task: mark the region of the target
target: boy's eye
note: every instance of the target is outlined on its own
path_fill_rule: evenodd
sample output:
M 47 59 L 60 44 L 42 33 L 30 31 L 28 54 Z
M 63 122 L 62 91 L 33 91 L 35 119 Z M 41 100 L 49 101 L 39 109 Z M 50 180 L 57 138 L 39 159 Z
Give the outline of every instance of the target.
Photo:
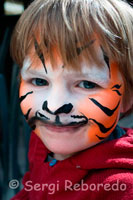
M 78 85 L 78 87 L 88 89 L 92 89 L 96 87 L 97 85 L 95 83 L 88 81 L 81 81 Z
M 32 84 L 36 85 L 37 86 L 45 86 L 49 85 L 48 81 L 44 79 L 36 78 L 32 80 Z

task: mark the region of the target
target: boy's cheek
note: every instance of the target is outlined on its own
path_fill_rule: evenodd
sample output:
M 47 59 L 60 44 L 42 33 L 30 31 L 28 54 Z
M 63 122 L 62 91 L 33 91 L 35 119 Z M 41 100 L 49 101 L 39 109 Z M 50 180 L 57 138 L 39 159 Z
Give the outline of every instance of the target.
M 19 99 L 20 105 L 22 112 L 26 118 L 27 121 L 28 119 L 28 117 L 26 117 L 27 114 L 30 109 L 29 115 L 30 113 L 30 116 L 32 112 L 33 114 L 33 110 L 35 103 L 34 92 L 32 88 L 27 84 L 23 81 L 21 81 L 19 89 Z
M 83 99 L 79 102 L 77 106 L 79 111 L 80 112 L 84 114 L 87 118 L 97 117 L 99 120 L 102 119 L 102 115 L 103 116 L 110 119 L 110 117 L 114 116 L 117 111 L 118 110 L 119 110 L 122 99 L 122 96 L 119 96 L 113 92 L 108 89 L 103 89 L 97 94 L 88 96 Z M 111 110 L 114 110 L 116 107 L 116 110 L 115 111 L 111 113 Z M 107 111 L 110 110 L 110 112 Z
M 88 139 L 89 143 L 97 143 L 105 139 L 106 139 L 113 130 L 115 127 L 118 121 L 120 112 L 121 102 L 122 97 L 118 97 L 118 95 L 114 94 L 113 96 L 109 89 L 107 89 L 96 95 L 90 96 L 82 100 L 78 106 L 78 108 L 79 112 L 86 116 L 89 120 L 90 126 L 89 124 L 88 131 Z

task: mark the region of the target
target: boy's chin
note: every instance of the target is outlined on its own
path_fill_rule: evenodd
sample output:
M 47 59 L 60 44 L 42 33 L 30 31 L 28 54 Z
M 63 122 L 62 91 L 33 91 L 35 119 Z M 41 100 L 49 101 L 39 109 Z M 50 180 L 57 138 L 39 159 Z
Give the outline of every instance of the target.
M 52 152 L 59 157 L 64 158 L 64 159 L 78 153 L 91 147 L 98 143 L 99 142 L 93 142 L 89 141 L 88 134 L 88 126 L 86 126 L 82 128 L 77 131 L 69 132 L 57 132 L 49 131 L 43 126 L 35 130 L 35 132 L 39 137 L 48 150 Z
M 78 153 L 76 152 L 81 150 L 75 149 L 73 148 L 75 147 L 67 147 L 66 145 L 60 144 L 55 144 L 51 145 L 49 144 L 47 145 L 44 143 L 48 150 L 54 153 L 54 154 L 59 156 L 62 157 L 67 158 L 65 157 L 70 157 L 76 153 Z
M 56 158 L 58 160 L 63 160 L 72 156 L 79 153 L 80 152 L 85 150 L 95 145 L 96 144 L 77 144 L 79 145 L 74 144 L 60 143 L 56 142 L 52 142 L 48 143 L 45 141 L 44 141 L 41 139 L 44 144 L 49 151 L 54 153 L 54 158 Z

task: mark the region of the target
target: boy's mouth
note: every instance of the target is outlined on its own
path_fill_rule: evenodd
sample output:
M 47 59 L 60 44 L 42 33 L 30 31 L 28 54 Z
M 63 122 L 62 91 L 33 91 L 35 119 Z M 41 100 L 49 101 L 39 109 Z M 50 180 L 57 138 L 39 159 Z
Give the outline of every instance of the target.
M 71 132 L 76 131 L 87 124 L 87 122 L 85 121 L 81 121 L 83 122 L 80 122 L 76 123 L 78 122 L 73 122 L 69 124 L 62 125 L 58 125 L 54 123 L 47 123 L 43 124 L 48 130 L 56 132 Z
M 39 122 L 39 126 L 43 126 L 49 130 L 51 131 L 58 132 L 66 132 L 77 131 L 77 129 L 81 129 L 79 128 L 83 127 L 88 124 L 88 119 L 87 119 L 80 121 L 76 122 L 76 121 L 68 123 L 69 124 L 64 124 L 61 122 L 59 121 L 61 120 L 55 120 L 55 122 L 50 122 L 50 120 L 43 119 L 39 117 L 35 117 L 31 118 L 28 122 L 31 127 L 37 123 L 38 124 Z

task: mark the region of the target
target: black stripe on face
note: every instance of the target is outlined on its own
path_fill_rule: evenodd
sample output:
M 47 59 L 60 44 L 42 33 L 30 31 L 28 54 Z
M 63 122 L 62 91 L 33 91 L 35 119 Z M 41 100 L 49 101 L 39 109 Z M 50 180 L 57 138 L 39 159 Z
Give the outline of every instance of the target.
M 68 124 L 64 126 L 78 126 L 76 125 L 80 126 L 84 126 L 88 123 L 88 119 L 85 119 L 87 120 L 83 120 L 78 122 L 71 122 Z
M 110 71 L 109 59 L 108 56 L 104 54 L 103 57 L 104 55 L 104 59 Z
M 58 125 L 62 125 L 62 123 L 60 121 L 60 117 L 57 115 L 55 119 L 55 124 Z
M 83 50 L 87 48 L 95 42 L 95 40 L 91 40 L 93 41 L 90 41 L 90 43 L 85 45 L 86 46 L 80 47 L 79 47 L 76 49 L 78 57 L 80 55 Z
M 111 90 L 114 91 L 120 96 L 122 96 L 122 94 L 117 90 Z
M 88 119 L 96 123 L 98 126 L 101 132 L 105 134 L 106 133 L 112 129 L 116 123 L 117 120 L 115 120 L 115 122 L 110 126 L 112 127 L 107 128 L 102 124 L 96 121 L 95 119 L 90 118 Z
M 103 140 L 107 137 L 101 137 L 97 135 L 96 136 L 99 140 Z
M 71 115 L 72 118 L 76 119 L 80 119 L 85 118 L 83 119 L 88 120 L 88 118 L 84 116 L 80 115 L 82 116 L 78 115 Z
M 117 84 L 115 85 L 110 89 L 117 88 L 115 89 L 120 89 L 122 85 Z
M 26 115 L 24 115 L 26 119 L 27 121 L 31 110 L 33 109 L 31 108 L 27 111 Z
M 36 125 L 35 125 L 36 124 L 36 121 L 42 121 L 42 122 L 47 122 L 48 120 L 50 120 L 49 118 L 37 111 L 36 111 L 35 116 L 32 117 L 28 120 L 28 123 L 29 125 L 32 129 L 34 128 L 34 129 L 36 128 Z M 34 127 L 35 127 L 35 128 Z
M 38 44 L 36 39 L 34 39 L 34 44 L 36 52 L 42 63 L 44 67 L 46 73 L 47 75 L 47 68 L 46 70 L 45 60 L 42 52 Z
M 48 102 L 46 101 L 45 100 L 42 106 L 42 110 L 46 111 L 51 114 L 55 114 L 53 112 L 48 109 Z
M 112 110 L 100 104 L 99 102 L 92 98 L 89 98 L 92 102 L 100 108 L 106 115 L 111 116 L 112 116 L 118 107 L 120 103 L 120 100 L 118 103 L 116 107 Z
M 28 95 L 33 93 L 33 91 L 26 93 L 25 95 L 20 97 L 19 100 L 20 104 Z
M 103 56 L 104 60 L 108 67 L 109 71 L 109 74 L 111 78 L 110 67 L 110 63 L 109 58 L 105 52 L 102 46 L 101 45 L 101 49 L 103 53 Z
M 51 120 L 50 119 L 38 111 L 36 113 L 36 117 L 39 118 L 47 120 Z
M 115 91 L 119 96 L 123 96 L 122 95 L 119 90 L 120 89 L 122 85 L 117 84 L 115 85 L 111 88 L 113 90 L 111 91 Z

